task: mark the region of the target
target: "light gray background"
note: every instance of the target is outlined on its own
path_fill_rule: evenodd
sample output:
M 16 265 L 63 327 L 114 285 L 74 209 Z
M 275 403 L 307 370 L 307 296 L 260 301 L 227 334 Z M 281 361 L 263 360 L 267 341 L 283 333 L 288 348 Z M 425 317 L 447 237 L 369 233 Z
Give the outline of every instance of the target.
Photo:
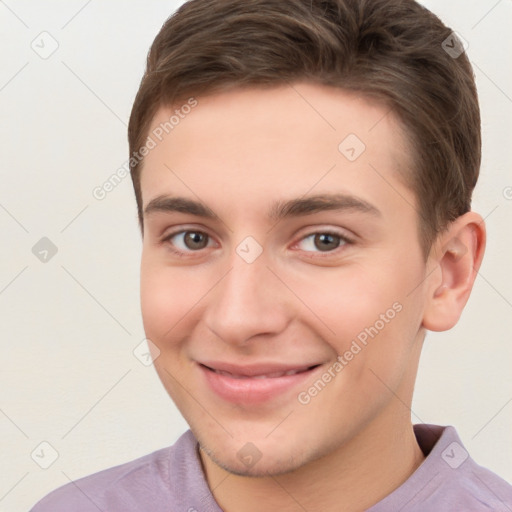
M 0 404 L 0 512 L 23 512 L 48 491 L 79 477 L 135 458 L 172 443 L 187 426 L 161 386 L 152 367 L 143 365 L 132 353 L 144 338 L 139 309 L 139 262 L 141 246 L 131 182 L 128 177 L 100 202 L 92 196 L 93 189 L 106 181 L 127 160 L 126 123 L 143 70 L 148 47 L 164 21 L 182 2 L 154 0 L 121 1 L 81 0 L 56 1 L 0 0 L 0 134 L 1 146 L 0 217 L 0 311 L 1 315 Z M 512 1 L 431 0 L 423 2 L 467 40 L 479 87 L 483 120 L 484 150 L 481 178 L 473 205 L 486 218 L 489 235 L 487 254 L 472 296 L 458 326 L 450 332 L 428 336 L 421 363 L 413 408 L 413 421 L 455 425 L 471 455 L 478 461 L 512 482 L 512 345 L 510 341 L 512 294 L 510 223 L 512 216 L 511 136 L 512 130 L 512 80 L 509 57 L 512 52 Z M 31 250 L 42 237 L 48 237 L 59 250 L 48 262 L 41 262 Z M 39 467 L 52 461 L 52 448 L 39 443 L 48 442 L 59 456 L 47 470 Z M 58 43 L 56 51 L 44 60 L 31 46 L 44 55 Z

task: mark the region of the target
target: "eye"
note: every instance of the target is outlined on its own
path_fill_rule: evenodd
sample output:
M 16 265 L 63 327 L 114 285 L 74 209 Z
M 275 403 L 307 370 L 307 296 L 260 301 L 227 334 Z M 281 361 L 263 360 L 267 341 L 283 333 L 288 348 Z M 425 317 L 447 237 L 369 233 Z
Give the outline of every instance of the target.
M 198 251 L 209 246 L 211 241 L 210 237 L 205 233 L 198 231 L 188 230 L 190 231 L 183 231 L 169 235 L 165 240 L 171 243 L 178 251 L 185 252 Z
M 214 244 L 210 236 L 203 232 L 194 230 L 175 232 L 167 236 L 164 241 L 170 243 L 177 252 L 187 253 L 200 251 L 205 248 L 213 246 Z M 340 247 L 352 243 L 349 239 L 339 234 L 327 232 L 317 232 L 309 235 L 303 238 L 298 242 L 297 247 L 301 250 L 308 252 L 332 252 Z
M 348 239 L 340 235 L 333 233 L 326 232 L 324 233 L 314 233 L 303 238 L 297 245 L 302 250 L 310 252 L 328 252 L 333 251 L 343 245 L 350 243 Z

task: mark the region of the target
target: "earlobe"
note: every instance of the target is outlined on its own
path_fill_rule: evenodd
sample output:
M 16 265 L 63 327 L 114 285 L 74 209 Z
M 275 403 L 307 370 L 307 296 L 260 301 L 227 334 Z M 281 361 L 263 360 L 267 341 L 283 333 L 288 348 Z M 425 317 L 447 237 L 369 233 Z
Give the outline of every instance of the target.
M 423 319 L 423 327 L 432 331 L 443 331 L 452 328 L 457 322 L 470 295 L 476 276 L 481 264 L 485 248 L 486 235 L 484 221 L 481 216 L 473 212 L 469 212 L 455 220 L 437 239 L 430 256 L 431 263 L 438 266 L 438 272 L 433 272 L 430 286 L 427 292 L 427 301 Z

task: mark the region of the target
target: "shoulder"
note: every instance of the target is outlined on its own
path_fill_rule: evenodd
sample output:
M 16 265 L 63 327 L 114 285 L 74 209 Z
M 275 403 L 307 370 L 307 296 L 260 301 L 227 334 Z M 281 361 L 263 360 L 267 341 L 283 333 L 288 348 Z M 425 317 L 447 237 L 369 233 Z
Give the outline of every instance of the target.
M 418 426 L 417 439 L 426 438 L 435 430 L 440 434 L 425 461 L 419 472 L 423 469 L 422 477 L 430 479 L 426 489 L 423 505 L 428 504 L 433 507 L 432 510 L 444 510 L 449 511 L 464 510 L 468 512 L 501 511 L 510 511 L 512 503 L 512 486 L 490 470 L 479 465 L 473 460 L 464 446 L 454 427 L 440 427 L 425 425 Z
M 426 457 L 417 470 L 398 488 L 380 502 L 371 508 L 369 512 L 389 512 L 399 510 L 406 512 L 461 512 L 510 512 L 512 508 L 512 486 L 504 480 L 489 470 L 477 464 L 470 456 L 454 428 L 450 426 L 444 427 L 433 425 L 415 425 L 414 429 L 417 440 Z
M 131 461 L 70 482 L 53 491 L 41 500 L 32 508 L 31 512 L 94 512 L 102 510 L 130 512 L 140 510 L 140 504 L 144 503 L 148 510 L 155 512 L 167 509 L 172 500 L 173 489 L 178 482 L 171 482 L 170 468 L 179 475 L 181 469 L 173 464 L 173 459 L 177 458 L 182 464 L 186 463 L 187 453 L 192 453 L 195 440 L 189 431 L 181 436 L 175 445 L 161 449 L 149 454 Z M 167 508 L 163 508 L 166 503 Z
M 460 466 L 460 471 L 450 474 L 451 478 L 447 481 L 451 484 L 451 493 L 454 509 L 462 505 L 473 506 L 466 510 L 501 512 L 499 511 L 508 512 L 512 509 L 512 486 L 503 479 L 488 469 L 481 466 L 476 463 L 472 459 L 468 458 L 467 463 Z

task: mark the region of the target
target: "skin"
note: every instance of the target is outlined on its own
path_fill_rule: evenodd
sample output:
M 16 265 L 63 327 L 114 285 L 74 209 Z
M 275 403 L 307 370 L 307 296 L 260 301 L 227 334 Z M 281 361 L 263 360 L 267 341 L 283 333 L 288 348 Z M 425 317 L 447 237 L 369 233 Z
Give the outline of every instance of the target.
M 386 106 L 349 92 L 307 83 L 269 89 L 247 88 L 197 98 L 199 104 L 146 156 L 141 178 L 144 209 L 159 196 L 179 197 L 199 202 L 215 214 L 214 218 L 155 208 L 145 214 L 141 274 L 141 303 L 146 336 L 154 343 L 155 367 L 163 384 L 192 429 L 201 447 L 199 453 L 209 486 L 223 511 L 244 512 L 261 510 L 356 511 L 372 506 L 404 482 L 424 459 L 412 429 L 410 407 L 420 353 L 426 330 L 446 330 L 456 324 L 469 295 L 485 249 L 484 220 L 473 211 L 459 218 L 438 237 L 426 259 L 420 246 L 416 198 L 403 179 L 411 171 L 410 153 L 399 123 Z M 259 404 L 230 403 L 217 395 L 206 384 L 197 362 L 211 360 L 240 363 L 275 362 L 290 364 L 322 363 L 307 383 Z M 327 209 L 277 220 L 267 215 L 276 202 L 327 194 L 344 194 L 368 202 L 378 213 L 351 208 Z M 396 304 L 401 310 L 306 404 L 298 402 L 297 393 L 307 390 L 348 350 L 356 337 Z M 337 148 L 348 134 L 356 134 L 367 148 L 354 162 L 349 161 Z M 264 251 L 249 264 L 235 250 L 250 235 Z M 236 454 L 250 441 L 261 455 L 258 462 L 248 467 Z M 204 232 L 205 247 L 188 243 L 183 231 Z M 174 109 L 161 108 L 153 121 L 153 129 L 169 118 Z M 333 233 L 325 248 L 314 234 Z

